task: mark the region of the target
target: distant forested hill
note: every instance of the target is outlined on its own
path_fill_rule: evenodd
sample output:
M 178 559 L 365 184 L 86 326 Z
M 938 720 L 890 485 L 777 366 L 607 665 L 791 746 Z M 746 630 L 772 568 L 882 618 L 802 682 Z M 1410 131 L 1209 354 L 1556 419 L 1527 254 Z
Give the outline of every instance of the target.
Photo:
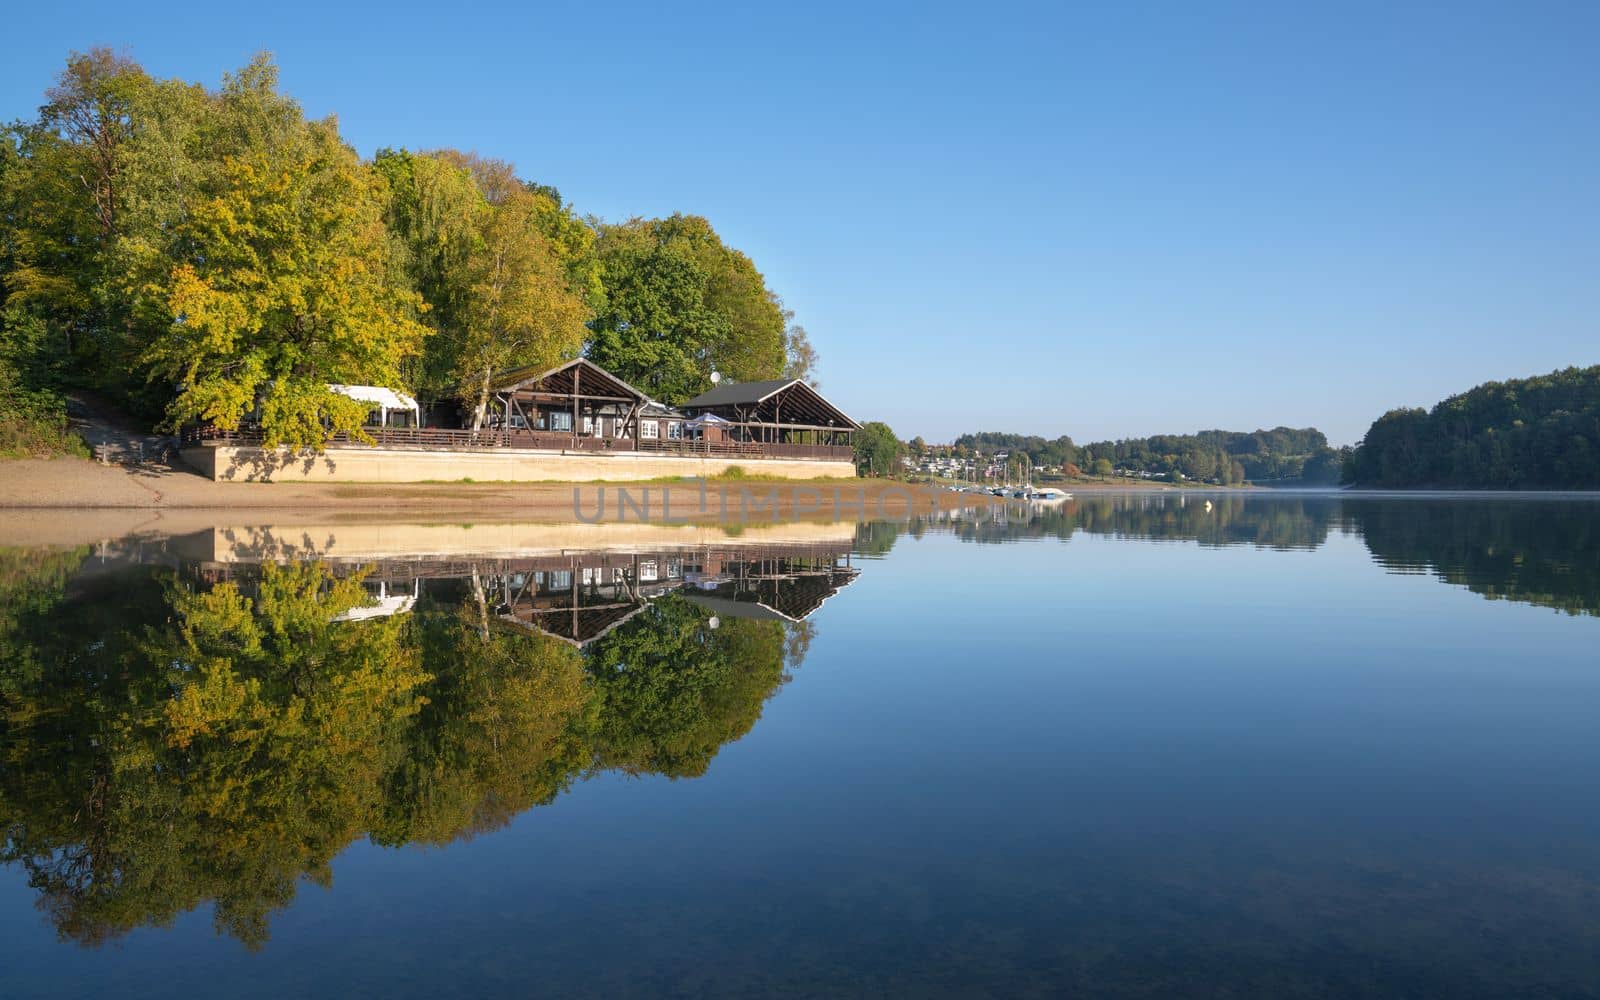
M 1344 478 L 1362 486 L 1391 488 L 1422 487 L 1565 489 L 1600 489 L 1600 365 L 1587 368 L 1570 368 L 1534 378 L 1487 383 L 1438 403 L 1430 412 L 1417 408 L 1391 410 L 1375 421 L 1352 456 Z
M 1337 483 L 1342 465 L 1342 453 L 1330 448 L 1324 434 L 1316 428 L 1278 428 L 1248 432 L 1210 430 L 1188 435 L 1166 435 L 1098 442 L 1077 447 L 1067 435 L 1056 439 L 997 432 L 963 434 L 954 445 L 989 453 L 999 450 L 1027 453 L 1037 465 L 1072 464 L 1092 474 L 1110 474 L 1111 468 L 1165 475 L 1175 471 L 1189 479 L 1230 484 L 1246 481 L 1295 481 L 1319 484 Z
M 1082 449 L 1089 468 L 1100 459 L 1108 459 L 1115 468 L 1154 473 L 1178 472 L 1188 479 L 1215 480 L 1225 484 L 1289 480 L 1313 484 L 1330 484 L 1337 481 L 1342 462 L 1341 454 L 1330 447 L 1324 434 L 1316 428 L 1278 428 L 1248 432 L 1209 430 L 1190 435 L 1165 435 L 1091 443 Z

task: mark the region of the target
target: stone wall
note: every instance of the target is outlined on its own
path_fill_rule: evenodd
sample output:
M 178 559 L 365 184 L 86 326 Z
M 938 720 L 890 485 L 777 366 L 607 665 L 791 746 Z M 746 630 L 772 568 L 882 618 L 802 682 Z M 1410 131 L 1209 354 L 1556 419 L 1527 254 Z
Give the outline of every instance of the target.
M 410 483 L 430 481 L 522 482 L 553 481 L 567 482 L 634 481 L 671 477 L 714 476 L 735 465 L 755 477 L 797 479 L 855 477 L 853 463 L 840 461 L 697 456 L 670 456 L 636 452 L 577 453 L 509 450 L 481 451 L 430 449 L 330 448 L 322 453 L 294 453 L 286 449 L 270 451 L 257 447 L 223 445 L 184 449 L 183 460 L 215 481 L 346 482 Z

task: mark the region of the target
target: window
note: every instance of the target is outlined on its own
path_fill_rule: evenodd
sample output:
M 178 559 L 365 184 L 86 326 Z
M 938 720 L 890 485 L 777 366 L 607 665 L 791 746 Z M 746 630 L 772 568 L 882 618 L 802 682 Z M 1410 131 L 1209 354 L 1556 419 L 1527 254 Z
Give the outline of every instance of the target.
M 651 420 L 647 420 L 640 423 L 640 436 L 645 439 L 654 439 L 658 438 L 659 430 L 659 425 L 657 421 Z
M 588 414 L 582 417 L 582 434 L 589 437 L 595 433 L 594 418 Z
M 667 426 L 668 430 L 668 438 L 672 440 L 681 440 L 683 436 L 683 427 L 681 421 L 670 421 Z
M 553 431 L 566 431 L 570 432 L 573 426 L 572 417 L 572 413 L 563 411 L 549 414 L 549 429 Z
M 652 582 L 658 579 L 658 570 L 657 563 L 653 560 L 648 560 L 639 562 L 638 573 L 638 577 L 641 582 Z

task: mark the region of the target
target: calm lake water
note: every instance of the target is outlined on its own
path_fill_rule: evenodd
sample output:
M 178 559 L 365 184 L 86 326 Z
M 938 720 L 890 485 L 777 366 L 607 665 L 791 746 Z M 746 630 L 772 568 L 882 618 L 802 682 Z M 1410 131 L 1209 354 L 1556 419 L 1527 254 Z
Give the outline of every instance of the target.
M 713 531 L 492 526 L 241 527 L 69 549 L 0 551 L 0 996 L 946 995 L 1555 997 L 1600 995 L 1600 501 L 1154 495 L 1085 499 L 1060 509 L 903 522 Z

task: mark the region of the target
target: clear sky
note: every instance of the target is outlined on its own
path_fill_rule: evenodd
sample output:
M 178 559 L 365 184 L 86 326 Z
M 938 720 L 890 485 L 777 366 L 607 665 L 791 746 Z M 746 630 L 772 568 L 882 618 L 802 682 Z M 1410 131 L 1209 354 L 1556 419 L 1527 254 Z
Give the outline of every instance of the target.
M 283 87 L 316 116 L 337 112 L 345 138 L 365 155 L 382 146 L 465 148 L 514 161 L 524 176 L 556 185 L 579 211 L 613 219 L 681 211 L 706 215 L 729 242 L 750 253 L 821 350 L 823 391 L 851 413 L 936 442 L 965 430 L 1000 429 L 1087 439 L 1216 428 L 1319 425 L 1337 443 L 1352 442 L 1386 408 L 1426 404 L 1480 382 L 1600 360 L 1600 3 L 1456 3 L 742 4 L 434 4 L 345 11 L 342 4 L 18 4 L 1 16 L 8 42 L 0 68 L 0 118 L 29 116 L 69 50 L 102 43 L 125 48 L 153 73 L 214 83 L 260 49 L 276 54 Z

